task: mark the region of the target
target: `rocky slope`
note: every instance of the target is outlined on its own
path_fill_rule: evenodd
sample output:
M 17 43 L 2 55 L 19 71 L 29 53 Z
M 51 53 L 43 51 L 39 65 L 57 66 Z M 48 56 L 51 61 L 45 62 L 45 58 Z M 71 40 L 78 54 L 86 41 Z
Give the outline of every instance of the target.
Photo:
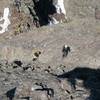
M 35 21 L 25 8 L 23 9 L 27 12 L 24 12 L 19 15 L 19 13 L 14 11 L 18 10 L 14 5 L 12 0 L 0 0 L 0 15 L 2 15 L 4 8 L 8 6 L 11 10 L 11 14 L 10 18 L 12 23 L 9 27 L 9 31 L 5 33 L 0 35 L 0 100 L 99 100 L 100 98 L 100 68 L 99 70 L 100 64 L 100 24 L 100 0 L 65 0 L 65 4 L 68 20 L 67 22 L 58 24 L 59 25 L 47 26 L 43 25 L 42 27 L 36 28 L 34 23 L 31 21 Z M 62 57 L 62 48 L 65 44 L 69 46 L 71 50 L 65 58 Z M 36 55 L 37 52 L 41 52 L 37 58 Z M 22 3 L 28 2 L 27 0 L 22 0 Z M 31 26 L 27 28 L 27 22 Z M 27 8 L 23 3 L 23 7 Z M 28 1 L 32 2 L 31 0 Z

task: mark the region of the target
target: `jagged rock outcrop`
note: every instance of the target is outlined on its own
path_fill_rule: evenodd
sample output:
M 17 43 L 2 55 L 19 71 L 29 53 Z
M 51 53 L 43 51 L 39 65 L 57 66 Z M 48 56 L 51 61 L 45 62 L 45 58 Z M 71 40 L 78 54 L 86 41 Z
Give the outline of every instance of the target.
M 29 1 L 25 0 L 14 0 L 13 4 L 13 8 L 12 17 L 13 15 L 15 20 L 16 19 L 19 24 L 18 23 L 16 27 L 16 24 L 14 27 L 18 28 L 15 30 L 15 34 L 17 34 L 17 32 L 21 33 L 22 32 L 25 30 L 31 29 L 30 28 L 35 26 L 38 27 L 45 25 L 49 25 L 56 24 L 60 22 L 64 22 L 67 21 L 66 16 L 66 12 L 64 6 L 64 2 L 63 0 L 59 2 L 60 1 L 52 0 L 54 1 L 50 0 L 27 0 Z M 18 21 L 19 19 L 19 23 Z

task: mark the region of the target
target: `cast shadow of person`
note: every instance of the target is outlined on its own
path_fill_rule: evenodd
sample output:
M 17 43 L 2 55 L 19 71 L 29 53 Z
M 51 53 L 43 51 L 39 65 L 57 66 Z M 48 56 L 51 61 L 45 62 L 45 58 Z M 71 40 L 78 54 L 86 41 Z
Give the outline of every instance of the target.
M 85 88 L 90 90 L 90 96 L 85 100 L 100 100 L 100 69 L 91 69 L 86 67 L 82 68 L 84 67 L 80 68 L 82 67 L 78 67 L 74 69 L 61 75 L 57 75 L 57 77 L 63 79 L 61 78 L 65 78 L 70 82 L 74 89 L 77 87 L 75 87 L 76 83 L 76 79 L 83 80 L 83 85 Z
M 49 24 L 49 19 L 50 21 L 49 15 L 51 15 L 55 13 L 56 13 L 56 9 L 53 4 L 53 0 L 33 0 L 34 5 L 34 9 L 36 13 L 36 14 L 38 17 L 39 18 L 39 22 L 40 26 L 47 25 Z

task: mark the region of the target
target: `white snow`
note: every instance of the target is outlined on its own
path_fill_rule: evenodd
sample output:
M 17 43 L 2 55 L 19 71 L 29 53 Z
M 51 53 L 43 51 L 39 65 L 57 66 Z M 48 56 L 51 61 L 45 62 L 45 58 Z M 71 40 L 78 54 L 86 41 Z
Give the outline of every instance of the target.
M 66 11 L 64 5 L 64 0 L 57 0 L 57 4 L 56 2 L 55 6 L 58 14 L 64 13 L 62 14 L 66 15 Z
M 51 21 L 49 21 L 49 25 L 51 26 L 55 24 L 58 24 L 60 22 L 58 21 L 57 21 L 53 16 Z
M 54 5 L 56 9 L 56 12 L 59 14 L 64 14 L 65 15 L 65 19 L 67 19 L 66 15 L 66 11 L 64 5 L 64 0 L 56 0 L 56 3 Z M 52 17 L 52 20 L 50 20 L 49 25 L 52 26 L 54 24 L 58 24 L 60 22 L 55 19 L 57 18 Z M 55 2 L 55 1 L 54 0 L 54 2 Z M 62 20 L 61 19 L 61 21 L 62 21 Z
M 3 21 L 4 19 L 4 23 L 2 24 L 0 24 L 0 27 L 3 29 L 0 30 L 0 34 L 4 33 L 4 32 L 8 31 L 8 27 L 11 23 L 8 17 L 9 17 L 10 13 L 9 8 L 4 8 L 4 12 L 3 17 L 0 18 L 0 21 Z

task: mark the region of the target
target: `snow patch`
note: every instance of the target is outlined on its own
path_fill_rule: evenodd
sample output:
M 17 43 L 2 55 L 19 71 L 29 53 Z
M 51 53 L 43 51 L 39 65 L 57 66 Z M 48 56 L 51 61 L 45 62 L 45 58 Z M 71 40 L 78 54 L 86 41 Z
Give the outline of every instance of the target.
M 3 18 L 2 16 L 0 19 L 0 21 L 3 21 L 4 19 L 4 23 L 2 24 L 0 24 L 0 27 L 3 29 L 0 30 L 0 34 L 4 33 L 4 32 L 8 31 L 8 27 L 11 23 L 8 17 L 9 17 L 10 13 L 9 8 L 4 8 Z
M 64 5 L 64 0 L 57 0 L 55 4 L 54 5 L 56 9 L 56 13 L 60 15 L 60 16 L 64 15 L 65 17 L 65 19 L 67 19 L 66 15 L 66 11 Z M 51 18 L 53 20 L 50 20 L 49 25 L 58 24 L 60 22 L 62 22 L 62 20 L 58 21 L 54 16 Z M 54 2 L 55 2 L 55 1 L 54 0 Z
M 57 4 L 56 2 L 55 6 L 58 14 L 62 14 L 61 13 L 65 15 L 66 15 L 66 11 L 64 5 L 64 0 L 57 0 Z

